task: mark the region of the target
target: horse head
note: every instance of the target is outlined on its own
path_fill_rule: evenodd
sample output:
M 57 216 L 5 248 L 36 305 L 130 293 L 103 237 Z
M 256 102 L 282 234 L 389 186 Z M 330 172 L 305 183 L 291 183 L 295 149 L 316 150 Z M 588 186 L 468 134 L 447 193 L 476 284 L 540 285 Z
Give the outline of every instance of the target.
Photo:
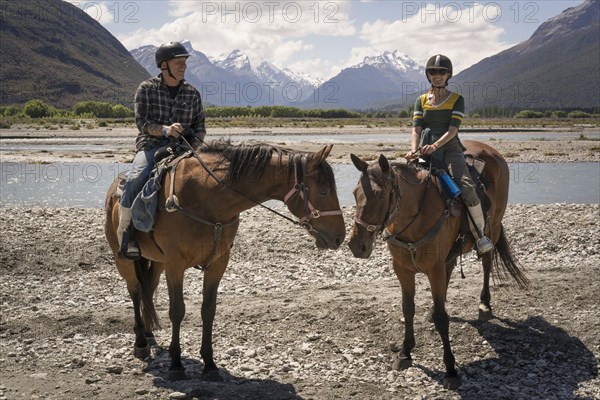
M 290 155 L 290 163 L 294 171 L 295 184 L 285 197 L 284 201 L 291 213 L 297 217 L 301 225 L 315 238 L 317 247 L 323 249 L 338 249 L 345 237 L 345 226 L 337 194 L 333 170 L 326 160 L 332 149 L 332 144 L 317 152 L 305 154 L 299 153 Z
M 377 235 L 382 232 L 393 213 L 399 196 L 399 191 L 396 181 L 395 173 L 384 155 L 380 155 L 377 161 L 370 164 L 351 153 L 352 162 L 362 174 L 353 192 L 356 202 L 356 208 L 353 226 L 349 246 L 354 256 L 360 258 L 368 258 L 372 251 L 374 241 Z

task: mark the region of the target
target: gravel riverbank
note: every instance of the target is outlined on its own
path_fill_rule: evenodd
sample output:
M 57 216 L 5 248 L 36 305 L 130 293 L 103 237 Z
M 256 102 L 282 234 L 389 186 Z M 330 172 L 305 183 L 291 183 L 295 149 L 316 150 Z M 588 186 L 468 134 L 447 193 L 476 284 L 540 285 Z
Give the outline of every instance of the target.
M 450 334 L 463 386 L 455 392 L 442 389 L 443 368 L 441 342 L 427 316 L 431 299 L 425 276 L 417 277 L 416 347 L 413 368 L 400 372 L 391 370 L 392 357 L 403 336 L 400 286 L 392 272 L 388 250 L 380 240 L 370 260 L 355 260 L 345 244 L 337 251 L 318 251 L 306 233 L 257 208 L 244 213 L 228 270 L 221 284 L 215 327 L 215 359 L 221 370 L 222 382 L 205 381 L 201 376 L 200 345 L 202 274 L 196 270 L 187 271 L 185 283 L 186 314 L 181 337 L 189 381 L 169 382 L 166 377 L 170 331 L 166 285 L 161 281 L 156 300 L 163 329 L 156 332 L 158 343 L 149 359 L 139 361 L 132 356 L 133 312 L 124 284 L 115 269 L 103 232 L 103 212 L 98 209 L 0 208 L 0 305 L 0 399 L 155 399 L 178 398 L 219 399 L 550 399 L 599 399 L 600 321 L 600 205 L 509 205 L 505 219 L 506 232 L 533 286 L 525 292 L 503 284 L 493 287 L 492 296 L 495 318 L 486 324 L 477 322 L 477 307 L 482 278 L 480 265 L 472 256 L 464 259 L 465 280 L 456 271 L 451 282 L 447 307 L 451 317 Z M 346 222 L 350 224 L 353 208 L 344 208 Z

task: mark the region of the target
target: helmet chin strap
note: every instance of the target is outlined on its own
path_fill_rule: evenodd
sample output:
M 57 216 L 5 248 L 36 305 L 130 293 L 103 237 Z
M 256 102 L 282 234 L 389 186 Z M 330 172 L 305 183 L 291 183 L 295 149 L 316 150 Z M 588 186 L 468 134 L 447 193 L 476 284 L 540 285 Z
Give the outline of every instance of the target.
M 170 68 L 168 63 L 165 60 L 166 68 L 161 68 L 162 71 L 166 70 L 167 71 L 169 76 L 174 79 L 177 80 L 177 79 L 173 74 Z

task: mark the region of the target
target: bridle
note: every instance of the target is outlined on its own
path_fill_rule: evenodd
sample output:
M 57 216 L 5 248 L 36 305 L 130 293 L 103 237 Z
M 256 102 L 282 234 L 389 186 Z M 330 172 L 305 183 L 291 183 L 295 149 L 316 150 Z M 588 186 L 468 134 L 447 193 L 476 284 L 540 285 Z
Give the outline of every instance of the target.
M 389 196 L 388 208 L 381 224 L 371 224 L 366 222 L 359 218 L 355 217 L 353 221 L 355 225 L 363 226 L 369 233 L 381 234 L 387 225 L 389 220 L 395 215 L 398 209 L 399 203 L 401 196 L 401 192 L 396 178 L 397 178 L 393 170 L 390 170 L 392 176 L 386 176 L 386 180 L 391 181 L 392 187 L 390 191 Z
M 221 185 L 236 193 L 259 206 L 297 225 L 304 227 L 309 232 L 314 232 L 318 234 L 323 238 L 325 237 L 310 224 L 310 220 L 319 218 L 322 216 L 327 216 L 342 215 L 342 209 L 330 211 L 321 211 L 315 208 L 310 202 L 308 196 L 309 187 L 304 183 L 304 177 L 308 175 L 307 170 L 308 157 L 303 154 L 295 154 L 293 159 L 295 182 L 293 188 L 284 196 L 284 204 L 287 204 L 297 193 L 304 202 L 304 207 L 306 215 L 297 221 L 273 209 L 250 197 L 244 193 L 234 188 L 229 184 L 217 176 L 214 172 L 202 159 L 193 147 L 187 141 L 182 135 L 181 140 L 186 144 L 191 151 L 193 155 L 200 163 L 207 173 Z
M 390 197 L 396 193 L 396 200 L 392 209 L 388 208 L 386 215 L 382 223 L 378 225 L 368 224 L 359 219 L 355 219 L 354 223 L 362 226 L 366 228 L 368 232 L 375 232 L 380 233 L 385 230 L 384 236 L 384 240 L 391 244 L 408 250 L 410 254 L 412 263 L 417 271 L 422 272 L 422 270 L 417 264 L 415 254 L 417 249 L 431 240 L 438 232 L 450 214 L 449 210 L 450 204 L 445 208 L 440 216 L 433 226 L 418 240 L 414 242 L 406 242 L 399 239 L 398 236 L 412 225 L 421 214 L 425 200 L 431 181 L 431 171 L 429 171 L 427 177 L 427 186 L 423 193 L 417 214 L 400 230 L 396 232 L 388 232 L 386 228 L 391 217 L 397 212 L 397 208 L 401 194 L 400 190 L 397 183 L 397 175 L 393 181 L 392 187 L 398 189 L 390 191 Z M 399 175 L 405 180 L 410 183 L 407 179 Z M 390 198 L 390 205 L 392 203 Z
M 296 155 L 293 160 L 294 168 L 294 177 L 295 181 L 294 185 L 284 197 L 284 204 L 288 205 L 288 202 L 297 195 L 303 200 L 304 206 L 304 210 L 306 214 L 297 221 L 293 221 L 306 229 L 310 232 L 315 232 L 322 236 L 322 234 L 311 225 L 310 221 L 325 216 L 333 216 L 342 214 L 342 210 L 321 211 L 315 208 L 311 203 L 308 196 L 309 187 L 304 181 L 305 176 L 308 176 L 307 169 L 307 156 L 302 154 L 303 155 Z

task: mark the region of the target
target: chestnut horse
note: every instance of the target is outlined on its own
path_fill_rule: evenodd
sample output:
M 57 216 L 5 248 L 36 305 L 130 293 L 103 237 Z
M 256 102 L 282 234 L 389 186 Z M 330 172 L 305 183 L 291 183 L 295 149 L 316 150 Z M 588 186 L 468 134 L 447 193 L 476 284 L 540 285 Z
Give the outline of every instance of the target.
M 152 331 L 157 325 L 158 321 L 153 302 L 153 295 L 163 271 L 166 275 L 169 297 L 169 316 L 172 323 L 172 336 L 169 350 L 171 361 L 169 372 L 171 379 L 185 379 L 185 372 L 181 361 L 180 328 L 185 311 L 183 292 L 184 273 L 188 268 L 198 265 L 203 266 L 202 338 L 201 351 L 205 373 L 218 371 L 213 358 L 212 333 L 217 301 L 217 290 L 229 260 L 231 248 L 238 229 L 240 213 L 268 200 L 283 200 L 290 211 L 316 240 L 316 247 L 323 249 L 338 249 L 345 237 L 345 226 L 338 200 L 333 172 L 326 160 L 333 146 L 328 146 L 315 153 L 296 152 L 264 144 L 248 145 L 233 145 L 228 142 L 218 141 L 206 145 L 195 157 L 185 158 L 178 165 L 172 182 L 168 176 L 164 178 L 158 201 L 159 206 L 153 231 L 149 233 L 136 232 L 136 239 L 140 245 L 142 259 L 134 261 L 119 258 L 116 231 L 118 224 L 118 196 L 114 193 L 118 183 L 114 181 L 108 191 L 105 204 L 106 215 L 105 234 L 115 257 L 117 269 L 126 282 L 134 308 L 135 355 L 142 358 L 149 354 L 149 345 L 154 343 Z M 170 197 L 173 193 L 177 200 L 173 203 Z
M 446 293 L 452 271 L 456 264 L 457 253 L 449 256 L 460 233 L 461 216 L 453 216 L 446 201 L 439 191 L 435 176 L 430 171 L 416 168 L 414 164 L 398 163 L 390 164 L 382 154 L 377 161 L 370 164 L 353 155 L 352 162 L 363 173 L 354 191 L 356 207 L 353 229 L 349 245 L 355 257 L 366 258 L 370 256 L 376 235 L 386 230 L 389 250 L 393 259 L 393 268 L 401 284 L 403 313 L 405 320 L 405 333 L 402 347 L 394 364 L 394 369 L 406 369 L 412 365 L 411 352 L 415 345 L 414 331 L 415 295 L 415 276 L 417 272 L 426 273 L 430 284 L 433 301 L 432 317 L 436 328 L 442 339 L 446 372 L 443 384 L 445 388 L 455 389 L 462 383 L 455 367 L 455 359 L 450 347 L 449 334 L 449 318 L 445 308 Z M 509 174 L 508 165 L 500 154 L 488 145 L 474 141 L 463 141 L 468 153 L 486 162 L 483 173 L 489 182 L 486 193 L 490 201 L 488 234 L 495 245 L 494 251 L 481 256 L 484 273 L 484 281 L 480 299 L 480 320 L 489 320 L 491 316 L 489 281 L 491 270 L 501 279 L 510 275 L 520 287 L 526 288 L 528 283 L 507 242 L 502 223 L 508 200 Z M 474 249 L 472 238 L 457 251 L 464 254 Z

